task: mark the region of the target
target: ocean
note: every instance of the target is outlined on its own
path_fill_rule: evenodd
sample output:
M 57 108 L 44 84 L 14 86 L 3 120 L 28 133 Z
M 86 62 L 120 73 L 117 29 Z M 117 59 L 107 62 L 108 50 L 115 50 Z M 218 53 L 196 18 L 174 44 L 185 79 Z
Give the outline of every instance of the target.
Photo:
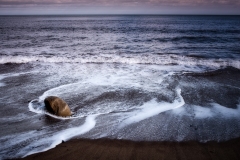
M 0 159 L 19 158 L 35 153 L 48 150 L 69 139 L 78 138 L 96 139 L 100 138 L 123 139 L 137 141 L 176 141 L 180 142 L 193 140 L 201 142 L 214 141 L 226 141 L 240 136 L 240 16 L 144 16 L 136 15 L 116 16 L 0 16 L 0 141 Z M 67 102 L 74 114 L 70 117 L 60 117 L 53 115 L 46 111 L 43 100 L 49 96 L 58 96 Z

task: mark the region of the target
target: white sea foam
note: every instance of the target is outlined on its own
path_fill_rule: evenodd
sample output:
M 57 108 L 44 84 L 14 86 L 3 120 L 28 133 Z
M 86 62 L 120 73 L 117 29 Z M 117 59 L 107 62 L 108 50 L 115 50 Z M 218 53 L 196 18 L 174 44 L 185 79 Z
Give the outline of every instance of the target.
M 79 82 L 75 83 L 66 84 L 53 88 L 52 88 L 44 92 L 39 98 L 39 102 L 44 101 L 45 98 L 49 96 L 59 96 L 59 97 L 63 96 L 67 94 L 74 93 L 85 92 L 83 91 L 87 90 L 86 86 L 87 84 L 83 82 Z
M 174 101 L 173 103 L 162 102 L 158 102 L 154 99 L 144 104 L 136 110 L 129 113 L 128 114 L 129 117 L 122 121 L 120 125 L 119 124 L 119 128 L 122 128 L 130 124 L 139 122 L 150 117 L 157 115 L 162 112 L 175 109 L 180 107 L 184 105 L 185 103 L 183 98 L 181 95 L 181 89 L 177 89 L 176 91 L 178 95 L 178 96 Z
M 222 116 L 224 118 L 230 118 L 239 117 L 240 115 L 240 104 L 238 104 L 236 109 L 230 108 L 228 108 L 216 103 L 212 103 L 210 104 L 213 108 L 212 110 L 213 114 Z
M 36 153 L 43 152 L 52 148 L 61 143 L 63 142 L 61 141 L 66 141 L 73 137 L 86 133 L 91 130 L 95 126 L 96 122 L 95 117 L 96 119 L 97 115 L 90 115 L 86 117 L 86 120 L 84 124 L 78 127 L 69 128 L 65 130 L 59 132 L 55 134 L 52 137 L 41 139 L 37 141 L 34 142 L 36 143 L 32 143 L 24 148 L 23 148 L 19 154 L 20 155 L 24 154 L 25 152 L 24 156 L 23 157 Z M 38 146 L 37 148 L 33 148 L 34 146 Z M 49 144 L 47 147 L 44 145 Z M 27 152 L 27 151 L 31 151 L 29 152 Z
M 177 110 L 172 110 L 172 113 L 179 116 L 181 115 L 185 115 L 192 116 L 197 119 L 203 119 L 217 117 L 219 118 L 220 116 L 222 119 L 231 118 L 238 118 L 240 115 L 240 104 L 237 105 L 237 108 L 228 108 L 216 103 L 208 103 L 210 104 L 206 104 L 206 106 L 190 105 L 191 107 L 192 113 L 190 114 L 184 107 L 176 109 Z
M 41 114 L 49 114 L 45 109 L 43 102 L 47 96 L 56 96 L 60 97 L 64 99 L 70 99 L 73 97 L 80 97 L 82 102 L 87 101 L 91 101 L 105 93 L 112 92 L 116 92 L 120 90 L 140 90 L 148 92 L 158 92 L 162 88 L 161 84 L 164 79 L 173 74 L 172 70 L 177 69 L 177 70 L 188 69 L 184 67 L 169 66 L 171 67 L 161 66 L 156 66 L 152 65 L 147 68 L 143 66 L 130 66 L 122 67 L 118 68 L 118 72 L 116 72 L 116 68 L 109 64 L 101 65 L 101 68 L 97 69 L 96 70 L 95 65 L 91 66 L 85 66 L 83 65 L 81 69 L 77 69 L 76 77 L 81 76 L 81 81 L 75 83 L 71 83 L 58 86 L 50 89 L 46 91 L 40 96 L 38 100 L 34 100 L 29 103 L 29 110 L 36 113 Z M 104 103 L 95 104 L 95 106 L 91 108 L 89 106 L 80 110 L 81 114 L 68 118 L 73 118 L 85 116 L 89 114 L 97 114 L 99 113 L 104 114 L 109 113 L 115 111 L 124 111 L 134 107 L 123 104 L 126 102 L 119 102 L 113 101 L 112 103 L 108 102 L 106 104 Z M 68 67 L 64 67 L 63 69 L 58 70 L 60 75 L 67 73 Z M 151 77 L 153 71 L 157 72 Z M 50 83 L 56 79 L 51 79 Z M 147 82 L 152 81 L 152 84 Z
M 40 114 L 45 113 L 44 106 L 43 104 L 39 103 L 37 99 L 34 100 L 31 101 L 31 103 L 30 101 L 28 105 L 29 111 Z M 34 102 L 37 102 L 39 104 L 37 105 L 33 105 Z
M 38 113 L 49 114 L 45 109 L 43 102 L 47 96 L 56 96 L 60 97 L 64 99 L 70 99 L 74 97 L 79 97 L 81 102 L 91 101 L 100 96 L 109 92 L 117 92 L 120 90 L 135 90 L 141 92 L 152 92 L 161 93 L 161 91 L 166 89 L 166 83 L 163 83 L 163 81 L 172 75 L 183 70 L 188 71 L 192 71 L 199 72 L 204 71 L 200 68 L 194 68 L 182 66 L 173 66 L 151 65 L 146 66 L 138 65 L 129 65 L 121 64 L 121 66 L 117 65 L 118 68 L 115 68 L 115 65 L 110 64 L 106 64 L 100 65 L 100 68 L 96 68 L 96 64 L 86 65 L 77 65 L 73 67 L 71 65 L 65 64 L 63 68 L 55 69 L 59 67 L 58 65 L 54 65 L 49 72 L 54 76 L 56 74 L 52 74 L 52 70 L 63 77 L 70 72 L 72 72 L 71 76 L 82 79 L 78 82 L 61 85 L 50 89 L 46 91 L 41 95 L 37 101 L 32 101 L 29 105 L 29 110 L 33 112 Z M 119 102 L 114 101 L 112 102 L 101 103 L 97 104 L 97 102 L 93 108 L 88 106 L 79 110 L 81 114 L 66 118 L 65 119 L 85 116 L 91 114 L 99 114 L 97 113 L 106 114 L 115 111 L 125 111 L 131 108 L 134 108 L 135 106 L 124 105 L 125 101 Z M 51 83 L 59 79 L 57 75 L 57 79 L 53 79 L 49 77 L 50 81 L 47 83 Z M 145 105 L 151 105 L 150 103 Z M 160 104 L 163 105 L 168 105 L 166 104 Z M 63 118 L 59 117 L 54 117 L 57 118 Z
M 212 109 L 213 108 L 207 107 L 203 107 L 194 105 L 193 107 L 192 105 L 193 109 L 194 112 L 195 118 L 200 119 L 209 118 L 213 116 Z
M 101 55 L 80 55 L 77 57 L 66 57 L 54 56 L 50 57 L 38 56 L 3 56 L 0 57 L 0 64 L 9 63 L 27 63 L 36 62 L 59 63 L 109 63 L 113 63 L 136 64 L 147 64 L 166 65 L 170 65 L 174 64 L 183 65 L 193 66 L 202 65 L 210 67 L 232 66 L 233 67 L 240 69 L 240 60 L 236 59 L 235 60 L 231 59 L 210 59 L 198 58 L 190 57 L 175 55 L 166 55 L 146 54 L 142 54 L 138 55 L 124 54 L 119 55 L 113 54 L 103 54 Z

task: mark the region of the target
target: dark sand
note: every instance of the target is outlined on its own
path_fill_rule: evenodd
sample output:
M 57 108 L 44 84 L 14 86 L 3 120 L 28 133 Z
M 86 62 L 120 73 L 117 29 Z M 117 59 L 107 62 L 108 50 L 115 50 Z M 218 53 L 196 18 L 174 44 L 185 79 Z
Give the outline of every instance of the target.
M 22 158 L 27 160 L 32 159 L 71 159 L 134 159 L 164 159 L 168 160 L 175 159 L 187 159 L 192 160 L 215 159 L 230 160 L 234 159 L 239 160 L 240 158 L 240 137 L 226 142 L 213 142 L 201 143 L 193 141 L 187 142 L 136 142 L 124 140 L 118 140 L 100 139 L 96 140 L 80 139 L 76 139 L 65 142 L 52 149 L 45 152 L 34 154 L 24 158 Z

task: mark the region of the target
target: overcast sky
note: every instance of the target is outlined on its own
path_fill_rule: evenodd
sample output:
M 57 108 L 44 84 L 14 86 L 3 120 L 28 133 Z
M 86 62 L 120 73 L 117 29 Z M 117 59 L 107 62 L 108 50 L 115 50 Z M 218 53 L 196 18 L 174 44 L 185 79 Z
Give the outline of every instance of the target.
M 16 15 L 25 14 L 236 14 L 240 15 L 240 0 L 176 0 L 50 0 L 52 1 L 46 0 L 0 0 L 0 15 L 12 14 Z

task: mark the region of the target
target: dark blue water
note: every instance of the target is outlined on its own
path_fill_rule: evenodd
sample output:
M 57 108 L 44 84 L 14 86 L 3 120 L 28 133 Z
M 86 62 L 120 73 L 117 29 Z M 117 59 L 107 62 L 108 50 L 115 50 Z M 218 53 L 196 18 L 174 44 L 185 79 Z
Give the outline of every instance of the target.
M 110 54 L 114 56 L 116 54 L 171 54 L 210 58 L 240 58 L 240 16 L 71 16 L 35 16 L 15 17 L 8 16 L 4 17 L 0 17 L 0 37 L 1 41 L 0 48 L 1 48 L 0 55 L 40 55 L 48 57 L 51 56 L 79 57 L 83 54 Z

